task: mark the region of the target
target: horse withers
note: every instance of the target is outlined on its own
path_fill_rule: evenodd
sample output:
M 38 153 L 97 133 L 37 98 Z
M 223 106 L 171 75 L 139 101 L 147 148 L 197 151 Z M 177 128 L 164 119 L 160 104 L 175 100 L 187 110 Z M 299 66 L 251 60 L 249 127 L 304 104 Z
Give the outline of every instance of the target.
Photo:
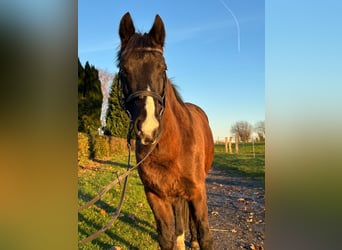
M 119 30 L 121 45 L 118 55 L 119 79 L 122 90 L 122 102 L 131 120 L 136 136 L 136 154 L 137 162 L 148 156 L 141 164 L 138 169 L 139 175 L 143 183 L 147 199 L 154 215 L 157 227 L 159 245 L 161 249 L 185 249 L 185 232 L 189 227 L 191 236 L 191 244 L 193 248 L 208 249 L 213 249 L 213 239 L 209 229 L 205 179 L 212 163 L 214 151 L 213 139 L 207 116 L 198 106 L 190 103 L 184 103 L 179 94 L 166 75 L 166 65 L 163 53 L 165 37 L 165 30 L 163 22 L 159 15 L 156 15 L 153 26 L 148 33 L 136 33 L 130 14 L 126 13 L 121 20 Z

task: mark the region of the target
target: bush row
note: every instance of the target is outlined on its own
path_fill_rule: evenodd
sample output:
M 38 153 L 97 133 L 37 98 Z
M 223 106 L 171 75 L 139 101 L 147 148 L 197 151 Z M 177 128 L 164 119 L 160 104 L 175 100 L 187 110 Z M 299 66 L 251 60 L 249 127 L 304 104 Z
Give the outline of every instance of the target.
M 114 156 L 121 155 L 127 153 L 127 143 L 126 139 L 111 136 L 99 135 L 89 135 L 85 133 L 78 133 L 78 160 L 93 159 L 106 159 L 110 158 Z M 132 149 L 134 149 L 134 142 L 132 139 Z
M 87 134 L 78 132 L 78 161 L 82 161 L 86 160 L 90 158 L 89 141 Z

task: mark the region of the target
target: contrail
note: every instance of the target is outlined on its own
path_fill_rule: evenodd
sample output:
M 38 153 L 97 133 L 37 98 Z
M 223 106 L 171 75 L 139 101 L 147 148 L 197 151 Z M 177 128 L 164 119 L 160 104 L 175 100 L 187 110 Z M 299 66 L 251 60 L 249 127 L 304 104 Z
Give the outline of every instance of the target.
M 237 30 L 237 36 L 238 50 L 240 53 L 240 26 L 237 18 L 233 12 L 227 5 L 223 0 L 219 0 L 220 2 L 231 15 L 233 18 L 236 24 Z

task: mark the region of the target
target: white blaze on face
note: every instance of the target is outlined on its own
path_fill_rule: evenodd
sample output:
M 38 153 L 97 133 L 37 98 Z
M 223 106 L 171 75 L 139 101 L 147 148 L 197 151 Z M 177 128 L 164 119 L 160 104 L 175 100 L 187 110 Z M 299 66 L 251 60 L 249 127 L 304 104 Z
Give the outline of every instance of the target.
M 155 116 L 155 105 L 153 97 L 149 96 L 146 97 L 145 107 L 146 113 L 146 117 L 143 123 L 142 124 L 141 129 L 145 137 L 146 136 L 152 138 L 153 136 L 153 131 L 154 131 L 158 128 L 159 124 L 159 123 Z M 148 86 L 147 90 L 150 91 L 151 91 L 150 87 Z

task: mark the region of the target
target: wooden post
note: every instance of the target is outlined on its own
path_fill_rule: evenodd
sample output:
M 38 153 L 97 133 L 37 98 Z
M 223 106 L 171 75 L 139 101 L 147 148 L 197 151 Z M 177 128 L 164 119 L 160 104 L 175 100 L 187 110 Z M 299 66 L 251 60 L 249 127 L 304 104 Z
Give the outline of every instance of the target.
M 254 142 L 254 138 L 252 138 L 253 154 L 254 159 L 255 157 L 255 151 Z
M 239 136 L 237 133 L 235 136 L 235 153 L 238 154 L 239 152 L 239 144 L 238 146 L 239 142 Z
M 232 137 L 229 137 L 229 153 L 232 154 Z
M 225 137 L 225 152 L 228 153 L 228 137 Z

